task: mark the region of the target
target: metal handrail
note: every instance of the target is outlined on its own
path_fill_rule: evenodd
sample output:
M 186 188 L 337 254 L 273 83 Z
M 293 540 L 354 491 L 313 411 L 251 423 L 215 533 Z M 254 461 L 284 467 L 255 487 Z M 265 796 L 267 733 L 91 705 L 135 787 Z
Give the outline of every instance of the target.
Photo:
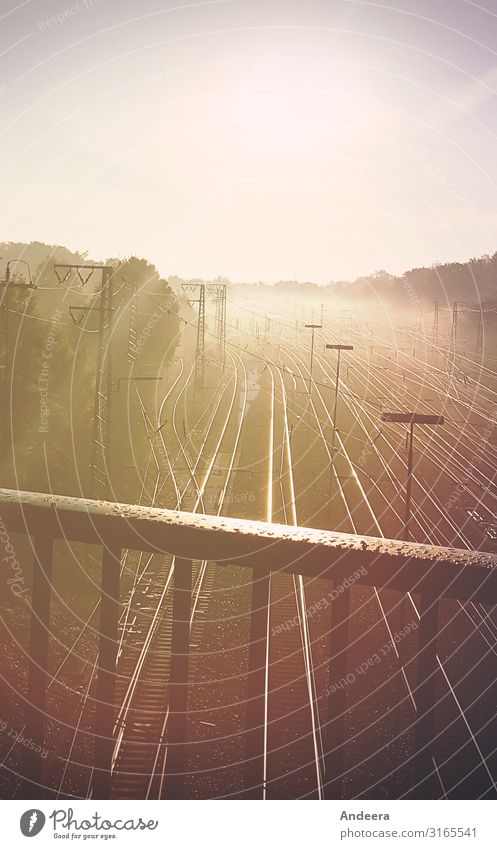
M 26 735 L 41 742 L 44 734 L 50 631 L 51 576 L 54 539 L 103 546 L 97 683 L 95 701 L 95 741 L 92 792 L 97 799 L 110 796 L 115 708 L 121 557 L 123 548 L 175 556 L 172 584 L 172 631 L 170 676 L 167 683 L 169 698 L 167 796 L 181 796 L 186 747 L 186 726 L 193 560 L 210 560 L 221 567 L 234 564 L 252 569 L 251 635 L 247 699 L 250 709 L 247 731 L 247 757 L 257 768 L 264 713 L 262 651 L 266 626 L 257 601 L 257 580 L 276 570 L 330 581 L 340 590 L 332 603 L 334 643 L 330 669 L 336 681 L 346 674 L 351 584 L 360 584 L 419 594 L 419 637 L 415 735 L 416 755 L 426 775 L 432 768 L 431 755 L 436 698 L 438 605 L 441 598 L 497 604 L 497 555 L 415 543 L 240 519 L 193 514 L 180 511 L 38 493 L 0 489 L 0 541 L 5 532 L 27 534 L 33 539 L 34 561 L 28 677 Z M 330 696 L 328 736 L 333 741 L 326 767 L 326 784 L 330 797 L 340 796 L 346 709 L 344 688 Z M 43 762 L 35 749 L 26 750 L 24 797 L 40 798 Z
M 104 544 L 118 541 L 120 547 L 193 559 L 208 559 L 219 563 L 242 565 L 263 572 L 269 569 L 336 581 L 363 567 L 356 583 L 420 593 L 428 588 L 434 595 L 493 604 L 497 602 L 497 554 L 367 536 L 242 519 L 203 515 L 168 509 L 47 494 L 0 489 L 0 517 L 9 531 L 91 544 Z

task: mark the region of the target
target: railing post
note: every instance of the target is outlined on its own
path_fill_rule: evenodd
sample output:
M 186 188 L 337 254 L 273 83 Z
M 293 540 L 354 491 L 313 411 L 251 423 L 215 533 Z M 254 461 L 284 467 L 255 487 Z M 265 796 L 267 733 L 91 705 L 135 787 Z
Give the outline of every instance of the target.
M 247 721 L 245 763 L 245 797 L 257 799 L 263 797 L 265 776 L 264 763 L 264 748 L 266 715 L 266 662 L 268 622 L 270 595 L 270 571 L 253 573 L 251 591 L 251 608 L 246 711 Z
M 435 782 L 434 778 L 433 751 L 435 708 L 436 702 L 437 650 L 438 615 L 439 609 L 438 600 L 425 591 L 420 597 L 420 605 L 419 612 L 420 616 L 418 658 L 418 674 L 415 698 L 417 709 L 417 716 L 415 726 L 415 762 L 416 766 L 415 777 L 417 785 L 416 794 L 418 798 L 429 798 L 433 795 Z
M 184 779 L 186 764 L 186 731 L 188 688 L 190 629 L 192 591 L 192 575 L 193 567 L 192 560 L 175 557 L 173 580 L 173 600 L 170 677 L 169 684 L 169 712 L 167 732 L 166 775 L 164 785 L 165 797 L 179 799 L 183 797 Z
M 111 769 L 114 744 L 114 729 L 118 635 L 121 549 L 117 542 L 104 544 L 102 562 L 99 647 L 96 689 L 94 756 L 94 769 L 92 787 L 92 797 L 98 799 L 106 799 L 110 797 L 111 787 Z
M 347 674 L 348 623 L 350 614 L 350 589 L 342 588 L 332 603 L 332 626 L 330 644 L 330 656 L 328 690 L 328 720 L 326 736 L 325 773 L 324 792 L 327 799 L 341 799 L 343 788 L 344 753 Z
M 43 746 L 44 740 L 47 683 L 48 679 L 48 653 L 50 629 L 51 579 L 52 570 L 53 540 L 50 536 L 37 534 L 34 541 L 33 577 L 29 662 L 27 688 L 27 711 L 25 737 L 33 742 L 34 748 L 26 748 L 25 756 L 23 785 L 22 792 L 25 799 L 35 799 L 42 797 L 42 764 L 41 753 L 36 753 L 35 749 Z

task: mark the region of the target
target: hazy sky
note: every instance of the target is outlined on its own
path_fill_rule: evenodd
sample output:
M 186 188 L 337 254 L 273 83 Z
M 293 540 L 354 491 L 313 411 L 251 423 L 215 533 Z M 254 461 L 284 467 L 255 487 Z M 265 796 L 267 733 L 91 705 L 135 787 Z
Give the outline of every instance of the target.
M 461 0 L 220 0 L 192 3 L 175 0 L 78 0 L 2 0 L 0 4 L 0 240 L 39 240 L 88 250 L 94 258 L 139 254 L 155 262 L 163 274 L 212 277 L 218 274 L 241 280 L 294 278 L 321 282 L 352 277 L 383 268 L 393 272 L 438 261 L 463 259 L 497 250 L 497 2 Z

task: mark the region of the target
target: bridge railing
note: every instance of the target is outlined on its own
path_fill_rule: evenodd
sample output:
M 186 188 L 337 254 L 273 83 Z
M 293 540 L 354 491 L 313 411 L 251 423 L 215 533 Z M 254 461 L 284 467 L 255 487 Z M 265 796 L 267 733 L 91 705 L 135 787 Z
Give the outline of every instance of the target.
M 0 523 L 6 531 L 30 536 L 34 558 L 26 702 L 26 738 L 44 741 L 49 649 L 53 546 L 55 539 L 102 546 L 99 635 L 94 736 L 93 798 L 106 798 L 110 795 L 115 716 L 121 553 L 125 549 L 175 556 L 172 593 L 172 631 L 169 694 L 168 746 L 166 792 L 172 797 L 181 795 L 181 779 L 185 765 L 187 697 L 193 560 L 209 560 L 220 568 L 237 564 L 252 569 L 251 638 L 249 657 L 247 709 L 247 777 L 255 795 L 260 787 L 260 755 L 263 735 L 265 638 L 267 619 L 264 610 L 269 572 L 277 571 L 323 579 L 345 587 L 352 572 L 358 584 L 418 594 L 420 615 L 417 662 L 415 746 L 421 774 L 430 774 L 436 697 L 437 643 L 440 599 L 449 598 L 492 605 L 497 603 L 497 555 L 254 521 L 192 514 L 171 510 L 36 493 L 0 490 Z M 345 689 L 337 689 L 330 698 L 325 784 L 329 797 L 340 797 L 344 747 Z M 350 590 L 346 589 L 331 603 L 334 640 L 329 680 L 339 680 L 346 676 Z M 35 749 L 26 751 L 24 797 L 37 798 L 42 794 L 42 759 Z

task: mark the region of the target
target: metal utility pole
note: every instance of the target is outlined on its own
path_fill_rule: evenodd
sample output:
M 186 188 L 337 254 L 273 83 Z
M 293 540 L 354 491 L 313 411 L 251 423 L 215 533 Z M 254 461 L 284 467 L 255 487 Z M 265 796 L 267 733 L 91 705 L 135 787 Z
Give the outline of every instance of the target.
M 208 284 L 208 291 L 213 297 L 215 305 L 215 333 L 216 339 L 221 343 L 223 370 L 225 369 L 226 345 L 226 331 L 227 325 L 226 321 L 227 311 L 226 305 L 227 299 L 227 285 L 223 283 Z
M 205 286 L 201 285 L 199 291 L 199 311 L 197 333 L 196 353 L 195 376 L 195 384 L 198 389 L 204 390 L 205 366 Z
M 341 351 L 346 350 L 353 350 L 353 345 L 345 344 L 326 344 L 326 350 L 337 350 L 337 362 L 333 413 L 333 429 L 332 436 L 331 459 L 330 471 L 329 490 L 329 498 L 331 498 L 332 484 L 334 464 L 335 440 L 336 432 L 336 422 L 337 408 L 339 384 L 340 366 Z
M 479 308 L 476 342 L 476 352 L 479 356 L 483 356 L 484 350 L 484 318 L 487 311 L 495 313 L 497 310 L 497 302 L 481 302 Z
M 33 283 L 29 264 L 24 260 L 12 259 L 7 262 L 4 281 L 0 285 L 2 292 L 0 303 L 0 333 L 4 338 L 4 355 L 1 369 L 2 373 L 0 380 L 0 384 L 2 388 L 2 395 L 1 399 L 2 411 L 1 417 L 3 422 L 3 438 L 8 452 L 11 440 L 9 423 L 11 419 L 11 397 L 9 389 L 9 380 L 11 380 L 10 345 L 9 333 L 10 327 L 10 307 L 11 301 L 10 297 L 12 288 L 33 290 L 37 288 Z M 11 266 L 16 263 L 24 265 L 27 269 L 28 282 L 18 282 L 11 277 Z
M 484 319 L 486 311 L 494 313 L 497 312 L 497 302 L 481 302 L 479 308 L 478 322 L 476 344 L 476 353 L 483 356 L 484 348 Z
M 128 364 L 132 367 L 136 359 L 138 351 L 137 347 L 138 333 L 137 303 L 136 292 L 136 286 L 134 282 L 131 282 L 129 286 L 130 291 L 129 312 L 128 343 Z M 169 319 L 169 312 L 167 316 Z
M 10 352 L 8 331 L 9 332 L 10 295 L 12 288 L 27 289 L 33 290 L 37 288 L 32 281 L 30 265 L 26 261 L 14 259 L 16 260 L 9 260 L 6 265 L 4 281 L 0 285 L 3 290 L 2 296 L 0 300 L 1 313 L 4 318 L 2 330 L 0 332 L 5 335 L 5 356 L 4 367 L 5 379 L 8 379 L 8 375 L 10 367 Z M 27 267 L 28 278 L 29 282 L 17 282 L 11 278 L 11 265 L 16 263 L 23 264 Z
M 404 525 L 401 538 L 407 541 L 410 539 L 411 501 L 412 478 L 413 462 L 413 446 L 414 426 L 415 424 L 436 426 L 444 424 L 444 416 L 426 415 L 412 413 L 386 412 L 381 415 L 381 422 L 400 423 L 409 424 L 407 474 L 406 485 L 405 514 Z
M 305 324 L 304 326 L 311 329 L 312 333 L 311 338 L 311 342 L 310 365 L 309 370 L 310 374 L 309 379 L 309 395 L 311 395 L 312 385 L 312 372 L 313 368 L 314 348 L 314 338 L 315 330 L 323 328 L 321 324 Z
M 437 300 L 434 303 L 433 331 L 433 345 L 436 349 L 438 347 L 439 327 L 439 304 Z
M 196 398 L 199 391 L 203 391 L 204 387 L 205 371 L 205 283 L 188 283 L 182 284 L 182 288 L 185 293 L 198 294 L 198 297 L 189 299 L 188 302 L 191 307 L 195 302 L 199 305 L 196 348 L 195 359 L 194 386 L 194 399 Z
M 267 315 L 265 318 L 265 327 L 264 334 L 265 340 L 267 343 L 270 334 L 270 330 L 271 324 L 270 319 Z
M 451 342 L 451 354 L 454 355 L 457 353 L 458 333 L 458 316 L 459 312 L 460 302 L 455 301 L 453 302 L 452 317 Z
M 476 354 L 481 356 L 483 352 L 483 343 L 484 321 L 483 316 L 485 308 L 485 303 L 481 301 L 479 312 L 477 319 L 476 349 Z
M 100 296 L 98 345 L 97 362 L 97 374 L 94 407 L 95 413 L 91 462 L 94 496 L 108 498 L 111 490 L 111 455 L 112 409 L 111 399 L 112 385 L 112 302 L 113 298 L 112 275 L 113 268 L 106 266 L 101 268 L 102 278 Z
M 98 311 L 99 319 L 94 408 L 93 431 L 90 461 L 90 486 L 92 498 L 107 500 L 111 495 L 111 444 L 112 422 L 112 368 L 113 276 L 114 269 L 110 266 L 74 264 L 54 264 L 54 272 L 62 285 L 74 271 L 84 287 L 95 272 L 101 271 L 100 299 L 97 307 L 70 307 L 72 318 L 74 309 L 80 311 L 85 318 L 89 312 Z

